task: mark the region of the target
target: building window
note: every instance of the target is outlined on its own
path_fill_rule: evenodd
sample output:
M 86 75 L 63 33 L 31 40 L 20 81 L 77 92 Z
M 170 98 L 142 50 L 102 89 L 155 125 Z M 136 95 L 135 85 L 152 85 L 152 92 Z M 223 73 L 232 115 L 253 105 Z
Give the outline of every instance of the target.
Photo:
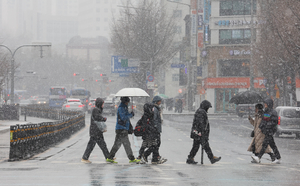
M 220 60 L 218 64 L 218 76 L 221 77 L 239 77 L 250 76 L 250 60 L 246 59 L 244 60 Z
M 181 18 L 182 16 L 182 10 L 173 10 L 173 17 L 176 18 Z
M 219 31 L 219 44 L 250 44 L 251 40 L 251 30 L 249 29 L 222 29 L 220 30 Z M 253 35 L 255 41 L 255 35 L 254 36 Z M 255 33 L 255 29 L 254 32 Z
M 179 74 L 172 74 L 172 81 L 178 82 L 179 80 Z
M 220 1 L 220 16 L 237 15 L 251 15 L 251 0 L 224 0 Z M 256 14 L 256 9 L 257 5 L 256 0 L 253 0 L 253 13 Z

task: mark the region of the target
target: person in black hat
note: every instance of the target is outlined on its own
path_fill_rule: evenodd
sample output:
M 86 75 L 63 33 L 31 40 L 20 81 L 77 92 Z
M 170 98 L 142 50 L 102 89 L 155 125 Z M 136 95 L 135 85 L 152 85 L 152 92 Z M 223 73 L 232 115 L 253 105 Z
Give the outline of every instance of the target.
M 199 162 L 195 162 L 194 159 L 200 147 L 201 144 L 207 154 L 212 164 L 217 162 L 222 158 L 214 156 L 209 145 L 208 139 L 209 140 L 210 127 L 207 115 L 208 109 L 212 107 L 211 103 L 209 101 L 205 100 L 200 104 L 200 108 L 195 112 L 191 133 L 191 138 L 194 139 L 193 146 L 186 162 L 188 164 L 196 164 Z
M 116 135 L 114 144 L 106 161 L 112 163 L 117 163 L 114 159 L 115 155 L 123 143 L 127 155 L 129 159 L 129 163 L 138 163 L 140 160 L 135 159 L 135 158 L 132 151 L 130 142 L 128 136 L 128 131 L 131 124 L 130 122 L 130 118 L 134 117 L 134 112 L 129 113 L 128 110 L 128 105 L 130 101 L 129 97 L 121 97 L 121 102 L 118 108 L 117 114 L 116 131 Z

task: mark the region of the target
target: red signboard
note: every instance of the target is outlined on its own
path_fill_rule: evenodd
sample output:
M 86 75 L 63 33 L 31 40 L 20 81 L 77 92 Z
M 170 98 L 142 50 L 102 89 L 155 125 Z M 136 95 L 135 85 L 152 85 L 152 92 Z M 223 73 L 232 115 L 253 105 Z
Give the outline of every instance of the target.
M 198 46 L 199 48 L 203 48 L 203 33 L 198 33 Z
M 250 78 L 246 77 L 239 77 L 235 78 L 207 78 L 205 84 L 206 88 L 210 89 L 217 88 L 249 88 L 250 86 Z

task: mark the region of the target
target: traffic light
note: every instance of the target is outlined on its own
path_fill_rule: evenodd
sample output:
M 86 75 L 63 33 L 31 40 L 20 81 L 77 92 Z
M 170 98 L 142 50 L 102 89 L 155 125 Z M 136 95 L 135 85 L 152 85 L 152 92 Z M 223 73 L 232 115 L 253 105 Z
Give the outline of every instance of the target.
M 82 81 L 85 81 L 83 78 Z
M 109 80 L 109 82 L 112 82 L 112 80 Z
M 97 78 L 96 81 L 97 82 L 98 82 Z
M 101 78 L 102 76 L 106 77 L 106 74 L 100 74 Z
M 79 74 L 78 73 L 74 73 L 73 76 L 78 76 Z

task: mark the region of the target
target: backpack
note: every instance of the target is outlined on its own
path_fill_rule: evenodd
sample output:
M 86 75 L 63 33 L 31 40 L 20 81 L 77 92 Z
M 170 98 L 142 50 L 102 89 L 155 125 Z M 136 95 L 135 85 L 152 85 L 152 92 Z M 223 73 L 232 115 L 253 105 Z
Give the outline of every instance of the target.
M 134 132 L 134 135 L 140 137 L 138 136 L 143 136 L 146 132 L 146 127 L 147 127 L 145 123 L 143 123 L 143 117 L 145 116 L 142 116 L 142 117 L 137 123 L 133 132 Z
M 134 132 L 133 130 L 135 136 L 142 136 L 146 134 L 147 130 L 147 126 L 152 118 L 153 116 L 153 109 L 154 105 L 150 103 L 146 103 L 144 106 L 144 113 L 140 120 L 137 123 L 135 127 Z M 147 117 L 149 118 L 146 118 Z

